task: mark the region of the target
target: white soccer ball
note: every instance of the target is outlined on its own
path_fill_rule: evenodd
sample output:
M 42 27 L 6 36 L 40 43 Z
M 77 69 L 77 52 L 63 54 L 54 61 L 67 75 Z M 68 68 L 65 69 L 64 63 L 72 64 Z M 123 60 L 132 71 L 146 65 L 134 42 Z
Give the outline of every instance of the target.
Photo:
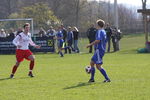
M 86 66 L 85 69 L 86 73 L 89 74 L 91 73 L 91 66 Z

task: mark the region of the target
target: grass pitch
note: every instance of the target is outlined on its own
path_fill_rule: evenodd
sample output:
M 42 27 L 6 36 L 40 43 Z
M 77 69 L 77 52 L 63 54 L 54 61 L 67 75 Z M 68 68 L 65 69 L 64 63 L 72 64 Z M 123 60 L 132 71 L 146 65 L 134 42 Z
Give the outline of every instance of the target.
M 28 68 L 29 62 L 25 60 L 20 66 L 17 71 L 14 79 L 8 79 L 12 68 L 15 62 L 15 55 L 0 55 L 0 100 L 150 100 L 150 73 L 149 75 L 150 67 L 150 61 L 149 63 L 150 55 L 148 54 L 138 54 L 136 50 L 140 48 L 144 47 L 144 35 L 133 36 L 129 35 L 131 36 L 126 36 L 122 39 L 120 44 L 121 48 L 120 52 L 112 53 L 106 53 L 104 60 L 104 65 L 103 65 L 112 81 L 111 83 L 101 83 L 104 79 L 98 70 L 96 70 L 95 81 L 97 82 L 90 84 L 86 82 L 89 80 L 90 75 L 86 74 L 84 70 L 85 66 L 89 64 L 92 54 L 85 53 L 77 54 L 66 54 L 64 58 L 60 58 L 58 54 L 35 54 L 36 58 L 36 62 L 34 72 L 35 78 L 30 78 L 27 76 L 29 67 Z M 83 47 L 85 41 L 83 41 L 81 49 L 85 52 L 88 52 Z

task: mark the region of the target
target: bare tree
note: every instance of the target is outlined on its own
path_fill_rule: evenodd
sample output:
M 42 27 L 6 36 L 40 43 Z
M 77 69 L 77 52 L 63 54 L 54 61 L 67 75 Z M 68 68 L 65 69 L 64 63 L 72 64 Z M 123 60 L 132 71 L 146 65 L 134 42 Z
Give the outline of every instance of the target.
M 80 4 L 80 0 L 75 0 L 76 4 L 75 3 L 76 9 L 75 14 L 76 12 L 75 17 L 76 15 L 75 20 L 75 24 L 78 28 L 78 24 L 79 14 L 80 7 L 79 9 Z
M 132 32 L 136 32 L 135 31 L 137 27 L 136 26 L 137 19 L 135 10 L 136 11 L 137 10 L 133 8 L 131 9 L 132 8 L 127 8 L 124 6 L 120 4 L 118 7 L 118 11 L 119 21 L 119 26 L 121 27 L 118 27 L 122 29 L 122 31 L 130 33 Z
M 81 31 L 85 31 L 88 27 L 89 25 L 93 23 L 99 18 L 100 18 L 113 25 L 114 24 L 113 17 L 114 16 L 113 14 L 114 12 L 112 8 L 113 8 L 113 4 L 110 3 L 110 0 L 106 0 L 109 2 L 98 0 L 89 1 L 87 0 L 27 0 L 0 0 L 0 18 L 8 18 L 9 15 L 13 13 L 19 13 L 21 8 L 28 6 L 30 6 L 36 3 L 42 2 L 43 3 L 48 4 L 49 8 L 53 11 L 55 16 L 57 16 L 58 20 L 59 18 L 65 26 L 71 25 L 72 26 L 77 26 Z M 134 27 L 135 20 L 136 22 L 135 15 L 136 15 L 132 9 L 129 9 L 125 6 L 120 5 L 118 9 L 119 11 L 119 24 L 120 28 L 123 28 L 126 32 L 129 27 L 129 25 Z M 145 10 L 146 8 L 146 1 L 148 0 L 142 0 L 142 5 Z M 37 16 L 39 15 L 34 15 Z
M 19 0 L 0 0 L 0 9 L 1 13 L 0 11 L 0 17 L 7 18 L 9 15 L 17 10 L 17 1 Z

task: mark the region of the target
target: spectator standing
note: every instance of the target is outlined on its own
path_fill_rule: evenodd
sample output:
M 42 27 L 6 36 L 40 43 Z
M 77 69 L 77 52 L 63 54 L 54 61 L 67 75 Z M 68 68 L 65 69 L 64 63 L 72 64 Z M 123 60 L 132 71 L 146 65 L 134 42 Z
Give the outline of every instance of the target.
M 74 42 L 74 48 L 75 52 L 79 53 L 80 51 L 78 47 L 78 43 L 79 31 L 77 28 L 78 27 L 73 27 L 73 34 L 74 40 L 73 38 Z
M 73 50 L 72 43 L 73 45 L 73 33 L 70 26 L 68 28 L 67 37 L 67 41 L 68 47 L 67 47 L 69 51 L 69 54 L 71 54 L 71 50 Z
M 5 30 L 3 29 L 1 29 L 0 33 L 0 37 L 1 37 L 5 38 L 6 36 Z
M 95 41 L 95 37 L 97 30 L 94 26 L 94 24 L 90 25 L 92 26 L 87 30 L 87 36 L 89 40 L 89 43 L 93 43 L 91 42 Z M 92 53 L 93 46 L 91 45 L 89 48 L 89 53 Z
M 117 36 L 117 29 L 115 27 L 112 31 L 112 37 L 113 49 L 114 52 L 118 51 L 117 45 L 118 41 Z
M 39 36 L 39 37 L 43 37 L 47 35 L 46 34 L 45 30 L 41 27 L 39 33 L 38 32 Z
M 122 39 L 122 33 L 119 28 L 116 32 L 117 41 L 116 46 L 116 50 L 119 51 L 120 49 L 120 42 L 119 44 L 121 37 Z
M 16 35 L 16 36 L 23 32 L 23 29 L 20 27 L 19 27 L 17 32 Z
M 47 32 L 47 36 L 50 36 L 54 37 L 55 36 L 55 32 L 56 32 L 52 26 L 50 26 L 49 30 Z
M 55 48 L 57 44 L 56 45 L 56 40 L 54 39 L 56 35 L 56 31 L 55 30 L 51 25 L 47 31 L 47 34 L 46 35 L 51 38 L 52 38 L 54 43 L 54 47 L 55 49 L 54 50 L 56 51 L 56 48 Z
M 110 52 L 111 42 L 112 29 L 111 28 L 108 22 L 105 29 L 106 32 L 108 44 L 107 52 Z
M 14 29 L 11 28 L 9 34 L 9 36 L 7 36 L 11 39 L 14 39 L 15 38 L 15 34 Z

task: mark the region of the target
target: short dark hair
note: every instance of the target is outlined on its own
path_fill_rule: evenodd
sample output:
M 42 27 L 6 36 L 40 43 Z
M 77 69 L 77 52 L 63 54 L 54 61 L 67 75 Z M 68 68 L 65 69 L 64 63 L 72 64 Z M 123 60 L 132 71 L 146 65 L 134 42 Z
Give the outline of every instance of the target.
M 30 26 L 30 24 L 29 23 L 25 23 L 23 27 L 24 29 L 26 26 Z
M 101 27 L 104 27 L 105 23 L 105 21 L 101 19 L 100 19 L 96 21 L 97 25 Z

